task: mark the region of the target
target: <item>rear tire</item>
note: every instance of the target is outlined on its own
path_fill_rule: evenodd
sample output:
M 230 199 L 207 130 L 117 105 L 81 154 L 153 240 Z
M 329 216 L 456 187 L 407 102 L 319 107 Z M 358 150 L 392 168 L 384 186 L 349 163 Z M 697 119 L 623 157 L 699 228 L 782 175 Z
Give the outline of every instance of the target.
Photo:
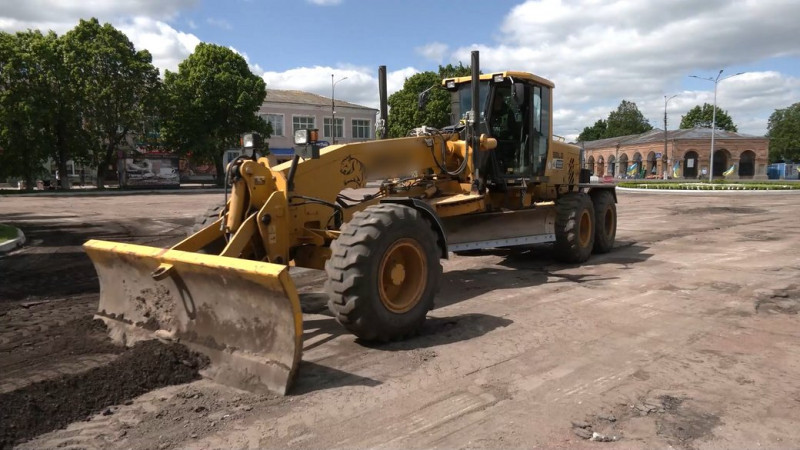
M 592 195 L 593 205 L 595 213 L 595 237 L 593 253 L 598 254 L 606 253 L 612 250 L 615 240 L 617 221 L 617 216 L 616 207 L 613 196 L 610 191 L 604 190 L 596 194 Z
M 378 204 L 354 214 L 352 219 L 342 227 L 341 234 L 331 245 L 332 257 L 324 264 L 328 278 L 326 289 L 330 296 L 328 307 L 338 322 L 357 337 L 367 341 L 388 341 L 416 334 L 424 322 L 427 312 L 432 309 L 442 272 L 436 235 L 428 222 L 413 208 L 397 204 Z
M 559 199 L 556 205 L 556 240 L 554 248 L 554 257 L 561 262 L 572 263 L 584 263 L 590 256 L 594 245 L 595 235 L 595 216 L 592 201 L 586 193 L 570 193 Z

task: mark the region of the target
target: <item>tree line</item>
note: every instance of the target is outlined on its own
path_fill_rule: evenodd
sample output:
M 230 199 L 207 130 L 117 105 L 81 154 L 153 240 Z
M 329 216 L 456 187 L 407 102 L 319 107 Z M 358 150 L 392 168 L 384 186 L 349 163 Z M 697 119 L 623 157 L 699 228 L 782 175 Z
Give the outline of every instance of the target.
M 60 36 L 35 30 L 13 33 L 0 32 L 0 177 L 16 177 L 25 180 L 28 189 L 32 189 L 36 179 L 45 176 L 44 162 L 52 160 L 61 174 L 66 174 L 68 160 L 95 168 L 100 189 L 109 170 L 114 170 L 118 156 L 128 139 L 136 137 L 146 144 L 203 162 L 214 162 L 218 174 L 222 173 L 222 156 L 225 150 L 235 145 L 241 132 L 256 131 L 268 136 L 272 129 L 255 114 L 267 95 L 264 80 L 253 74 L 242 57 L 228 48 L 208 43 L 200 43 L 191 55 L 179 64 L 177 72 L 166 71 L 162 80 L 148 50 L 137 50 L 123 32 L 94 18 L 80 21 L 75 28 Z M 160 129 L 155 140 L 148 140 L 144 129 L 147 123 Z M 70 188 L 68 177 L 61 176 L 61 188 Z

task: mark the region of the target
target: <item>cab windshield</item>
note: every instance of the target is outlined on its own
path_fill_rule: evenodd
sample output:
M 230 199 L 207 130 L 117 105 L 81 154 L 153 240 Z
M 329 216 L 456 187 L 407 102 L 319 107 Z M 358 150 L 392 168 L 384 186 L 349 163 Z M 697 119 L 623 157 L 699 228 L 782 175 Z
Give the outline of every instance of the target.
M 452 122 L 455 124 L 465 117 L 468 111 L 472 110 L 472 89 L 470 83 L 462 83 L 456 92 L 457 96 L 458 104 L 457 110 L 453 111 L 455 117 L 452 117 Z M 480 82 L 479 92 L 480 100 L 480 105 L 479 109 L 482 122 L 484 119 L 489 88 L 489 80 Z

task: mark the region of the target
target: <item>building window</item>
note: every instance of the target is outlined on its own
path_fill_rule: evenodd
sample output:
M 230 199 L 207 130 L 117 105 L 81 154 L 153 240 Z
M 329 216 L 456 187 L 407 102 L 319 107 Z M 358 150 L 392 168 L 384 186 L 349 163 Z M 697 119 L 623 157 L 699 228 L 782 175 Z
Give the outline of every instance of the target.
M 352 135 L 354 139 L 369 139 L 371 134 L 371 121 L 367 119 L 352 119 Z
M 284 114 L 260 114 L 261 119 L 270 124 L 271 124 L 273 132 L 272 131 L 272 136 L 284 136 Z
M 343 138 L 344 118 L 336 118 L 335 121 L 334 131 L 336 132 L 336 138 Z M 328 138 L 332 137 L 331 130 L 331 118 L 324 118 L 323 135 L 324 137 Z
M 293 119 L 293 133 L 300 129 L 315 129 L 315 117 L 311 116 L 295 116 L 291 119 Z

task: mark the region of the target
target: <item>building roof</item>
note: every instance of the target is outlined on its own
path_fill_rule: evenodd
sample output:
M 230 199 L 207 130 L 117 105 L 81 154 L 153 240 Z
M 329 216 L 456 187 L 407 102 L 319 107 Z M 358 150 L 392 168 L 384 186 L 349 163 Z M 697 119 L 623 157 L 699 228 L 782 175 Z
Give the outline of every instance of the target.
M 582 143 L 585 149 L 595 149 L 612 147 L 618 144 L 621 146 L 643 144 L 657 142 L 664 142 L 664 131 L 657 128 L 641 134 L 623 136 L 584 142 Z M 712 128 L 707 128 L 695 127 L 697 128 L 672 130 L 667 132 L 667 140 L 686 140 L 711 139 Z M 715 139 L 766 139 L 765 137 L 757 136 L 717 129 L 715 132 Z
M 296 90 L 283 90 L 267 89 L 267 93 L 265 103 L 284 103 L 319 106 L 330 106 L 332 102 L 330 98 L 308 92 Z M 351 103 L 342 100 L 336 99 L 334 104 L 338 107 L 347 107 L 366 110 L 377 111 L 377 109 Z

